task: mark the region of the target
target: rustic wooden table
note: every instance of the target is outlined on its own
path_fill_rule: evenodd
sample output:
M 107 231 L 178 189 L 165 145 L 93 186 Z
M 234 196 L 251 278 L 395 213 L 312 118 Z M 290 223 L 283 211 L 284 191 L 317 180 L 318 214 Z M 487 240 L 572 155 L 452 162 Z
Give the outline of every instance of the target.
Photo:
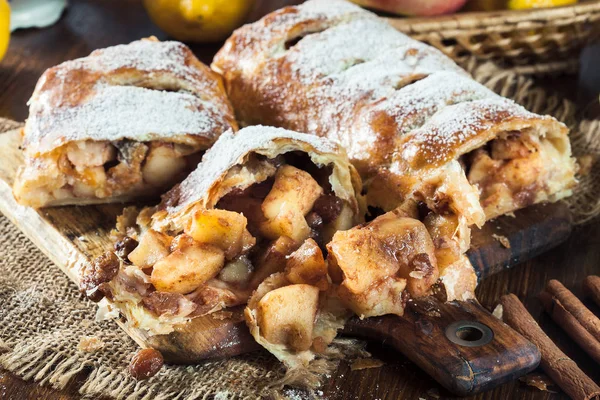
M 0 117 L 24 120 L 27 115 L 26 103 L 40 74 L 47 68 L 65 60 L 87 55 L 94 49 L 131 41 L 138 38 L 154 35 L 162 39 L 166 37 L 148 19 L 139 0 L 70 0 L 70 7 L 58 24 L 48 29 L 19 31 L 13 35 L 8 54 L 0 64 Z M 536 296 L 551 278 L 557 278 L 577 294 L 581 294 L 580 284 L 587 275 L 600 273 L 600 224 L 595 223 L 577 229 L 565 244 L 531 261 L 487 279 L 478 287 L 478 298 L 485 307 L 492 308 L 501 295 L 512 292 L 517 294 L 550 337 L 596 381 L 600 383 L 600 368 L 568 338 L 564 332 L 543 312 Z M 439 385 L 402 356 L 382 345 L 372 343 L 368 348 L 386 364 L 380 368 L 352 372 L 344 363 L 323 388 L 324 397 L 331 399 L 426 399 L 451 397 Z M 85 376 L 80 376 L 73 380 L 66 389 L 59 391 L 21 380 L 13 374 L 0 370 L 0 399 L 18 400 L 23 399 L 79 399 L 78 388 Z M 574 77 L 541 80 L 540 84 L 553 87 L 574 99 L 597 94 L 598 88 L 593 86 L 600 81 L 596 58 L 600 55 L 600 47 L 589 52 L 582 69 L 592 74 L 578 80 Z M 513 382 L 471 398 L 476 399 L 556 399 L 567 398 L 563 394 L 543 392 L 518 382 Z M 260 1 L 253 14 L 254 19 L 269 11 L 298 1 L 266 1 Z M 209 63 L 218 45 L 194 45 L 193 49 L 201 60 Z

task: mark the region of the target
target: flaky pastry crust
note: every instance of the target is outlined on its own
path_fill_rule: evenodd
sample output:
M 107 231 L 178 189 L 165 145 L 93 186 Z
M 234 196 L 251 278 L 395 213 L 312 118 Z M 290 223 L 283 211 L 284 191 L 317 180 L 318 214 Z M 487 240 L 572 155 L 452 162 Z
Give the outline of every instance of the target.
M 220 77 L 199 61 L 185 44 L 174 42 L 161 42 L 152 38 L 98 50 L 87 57 L 66 62 L 47 70 L 41 77 L 29 102 L 30 113 L 23 131 L 22 145 L 26 163 L 19 171 L 14 188 L 14 195 L 20 203 L 36 207 L 70 204 L 83 204 L 122 201 L 158 193 L 178 181 L 197 164 L 200 152 L 211 146 L 223 131 L 238 127 Z

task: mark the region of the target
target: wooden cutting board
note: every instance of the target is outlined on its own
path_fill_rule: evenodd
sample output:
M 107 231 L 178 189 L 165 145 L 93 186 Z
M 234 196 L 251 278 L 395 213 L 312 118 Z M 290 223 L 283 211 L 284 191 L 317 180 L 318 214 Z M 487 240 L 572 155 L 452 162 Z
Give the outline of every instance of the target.
M 389 343 L 426 371 L 447 388 L 457 394 L 464 395 L 488 389 L 528 372 L 537 366 L 539 354 L 533 345 L 495 318 L 475 301 L 442 304 L 434 299 L 428 299 L 410 306 L 405 317 L 387 316 L 362 320 L 354 318 L 347 323 L 345 334 L 368 337 Z M 123 208 L 121 204 L 78 207 L 74 206 L 36 210 L 18 205 L 12 195 L 12 186 L 17 168 L 22 162 L 22 155 L 19 149 L 20 136 L 18 131 L 10 131 L 0 136 L 0 211 L 25 233 L 71 280 L 79 284 L 79 267 L 113 247 L 108 235 Z M 469 256 L 481 279 L 532 257 L 565 240 L 571 232 L 570 215 L 565 204 L 556 204 L 534 206 L 516 213 L 515 217 L 503 217 L 489 223 L 481 230 L 474 230 Z M 195 363 L 202 359 L 227 357 L 258 349 L 244 324 L 241 307 L 236 309 L 230 319 L 222 320 L 208 316 L 194 319 L 186 328 L 167 335 L 149 337 L 146 333 L 117 322 L 140 346 L 158 348 L 169 363 Z M 502 236 L 510 242 L 510 249 L 500 242 Z

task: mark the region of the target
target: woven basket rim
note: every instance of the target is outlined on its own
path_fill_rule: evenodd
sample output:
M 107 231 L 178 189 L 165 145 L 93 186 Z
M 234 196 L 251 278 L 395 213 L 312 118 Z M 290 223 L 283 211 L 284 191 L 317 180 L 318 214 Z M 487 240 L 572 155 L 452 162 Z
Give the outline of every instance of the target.
M 406 33 L 422 33 L 442 29 L 473 29 L 508 23 L 512 25 L 533 21 L 540 23 L 566 18 L 570 19 L 582 15 L 600 15 L 600 0 L 593 0 L 566 6 L 539 9 L 517 10 L 483 11 L 459 13 L 450 15 L 431 17 L 389 17 L 385 18 L 395 27 Z

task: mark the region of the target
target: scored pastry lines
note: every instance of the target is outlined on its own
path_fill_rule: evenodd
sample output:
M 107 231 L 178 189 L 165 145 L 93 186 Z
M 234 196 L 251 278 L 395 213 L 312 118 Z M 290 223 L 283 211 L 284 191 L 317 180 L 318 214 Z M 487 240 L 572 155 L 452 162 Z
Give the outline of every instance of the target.
M 284 119 L 296 121 L 296 129 L 310 131 L 328 131 L 327 136 L 335 139 L 347 148 L 350 157 L 359 159 L 369 154 L 360 147 L 372 145 L 374 135 L 367 121 L 375 113 L 384 111 L 393 116 L 396 123 L 404 122 L 397 133 L 397 140 L 412 131 L 422 128 L 433 116 L 450 106 L 475 100 L 486 105 L 492 116 L 517 109 L 522 117 L 537 117 L 522 109 L 512 101 L 503 98 L 469 78 L 469 74 L 436 49 L 427 46 L 399 32 L 373 15 L 346 1 L 309 1 L 290 10 L 284 9 L 268 16 L 262 21 L 250 27 L 249 35 L 238 35 L 249 43 L 237 51 L 244 66 L 243 74 L 252 74 L 252 69 L 265 69 L 270 74 L 290 75 L 286 85 L 286 92 L 277 95 L 281 100 Z M 435 147 L 448 142 L 445 131 L 479 132 L 483 125 L 468 125 L 478 122 L 473 119 L 439 118 L 432 120 L 449 127 L 426 126 L 431 128 L 427 134 L 420 133 L 421 139 L 427 139 L 423 146 Z M 318 118 L 307 118 L 306 126 L 295 115 L 297 106 L 303 103 L 293 97 L 305 99 L 308 104 L 319 109 Z M 452 140 L 462 144 L 470 135 L 459 135 Z M 351 136 L 342 132 L 356 126 L 356 121 L 360 122 L 361 129 L 353 129 Z M 437 73 L 442 73 L 435 79 L 424 79 Z M 423 80 L 416 91 L 410 88 Z M 214 69 L 221 69 L 218 57 Z M 356 32 L 360 32 L 360 40 L 356 40 Z M 362 146 L 350 146 L 359 142 Z

